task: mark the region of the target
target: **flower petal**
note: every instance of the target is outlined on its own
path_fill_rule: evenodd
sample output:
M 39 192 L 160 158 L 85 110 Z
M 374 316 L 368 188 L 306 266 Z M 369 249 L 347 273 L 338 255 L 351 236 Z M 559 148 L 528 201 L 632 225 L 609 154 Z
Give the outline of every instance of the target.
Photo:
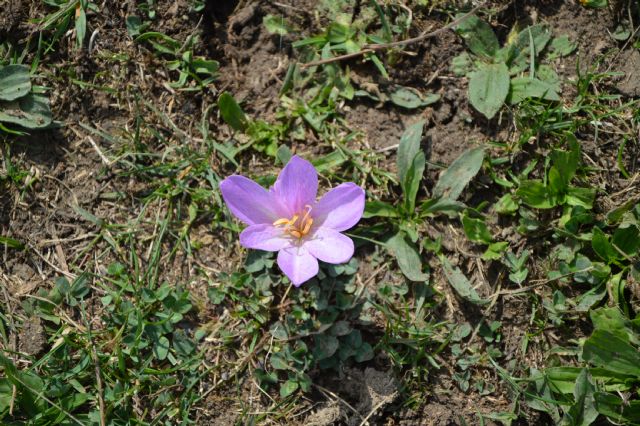
M 223 197 L 230 211 L 241 221 L 249 225 L 265 223 L 271 224 L 279 218 L 279 210 L 277 201 L 274 198 L 266 189 L 246 177 L 238 175 L 233 175 L 223 180 L 220 184 L 220 189 Z
M 319 269 L 318 262 L 303 246 L 295 246 L 281 250 L 278 254 L 277 262 L 280 268 L 296 287 L 298 287 L 305 282 L 317 275 Z
M 308 250 L 311 255 L 324 262 L 335 264 L 345 263 L 350 260 L 354 253 L 354 245 L 352 240 L 348 237 L 330 228 L 320 227 L 315 232 L 312 238 L 304 242 L 304 247 Z
M 279 175 L 273 187 L 273 191 L 284 206 L 288 208 L 289 217 L 304 211 L 306 205 L 313 205 L 317 196 L 318 182 L 317 172 L 311 163 L 298 156 L 293 156 Z
M 268 251 L 278 251 L 291 245 L 291 239 L 286 237 L 282 230 L 270 224 L 255 224 L 257 225 L 252 225 L 243 230 L 240 236 L 240 242 L 242 246 L 246 248 L 263 250 Z
M 331 190 L 322 197 L 313 209 L 312 213 L 315 223 L 327 228 L 331 228 L 337 231 L 344 231 L 354 226 L 361 218 L 364 210 L 365 200 L 365 194 L 363 189 L 354 183 L 349 182 L 340 185 Z

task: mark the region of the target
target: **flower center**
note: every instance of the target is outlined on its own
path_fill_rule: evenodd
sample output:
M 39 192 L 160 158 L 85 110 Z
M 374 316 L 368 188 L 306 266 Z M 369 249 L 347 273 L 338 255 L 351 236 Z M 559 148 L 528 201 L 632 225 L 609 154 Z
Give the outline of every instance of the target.
M 303 214 L 294 214 L 292 218 L 281 218 L 272 223 L 277 227 L 281 227 L 285 233 L 299 239 L 308 234 L 313 224 L 313 219 L 309 216 L 312 209 L 310 205 L 306 205 Z

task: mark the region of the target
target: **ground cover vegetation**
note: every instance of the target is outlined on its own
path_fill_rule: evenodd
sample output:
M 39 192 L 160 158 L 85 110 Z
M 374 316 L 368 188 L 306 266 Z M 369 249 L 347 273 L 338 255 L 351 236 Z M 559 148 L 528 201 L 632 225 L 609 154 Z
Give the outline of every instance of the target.
M 640 5 L 634 0 L 448 2 L 423 0 L 281 0 L 151 0 L 118 2 L 86 0 L 0 0 L 0 423 L 9 425 L 302 424 L 311 425 L 640 424 Z M 295 188 L 280 191 L 287 212 L 270 225 L 274 201 L 256 186 L 251 194 L 267 199 L 263 213 L 246 216 L 242 185 L 272 186 L 286 167 L 305 168 L 311 194 L 317 182 L 319 201 L 292 199 Z M 266 230 L 302 240 L 314 266 L 300 275 L 288 243 L 265 241 Z M 336 249 L 304 240 L 324 222 Z

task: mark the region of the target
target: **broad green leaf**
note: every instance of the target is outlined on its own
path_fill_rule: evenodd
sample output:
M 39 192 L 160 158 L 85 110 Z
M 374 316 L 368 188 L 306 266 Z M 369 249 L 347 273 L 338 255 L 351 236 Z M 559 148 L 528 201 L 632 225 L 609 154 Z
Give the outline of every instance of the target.
M 339 342 L 337 338 L 329 334 L 319 334 L 314 337 L 315 346 L 314 351 L 314 357 L 318 360 L 326 359 L 332 356 L 337 350 L 339 346 Z
M 568 188 L 561 172 L 555 167 L 551 167 L 547 175 L 548 180 L 548 184 L 547 188 L 550 193 L 554 195 L 557 199 L 558 204 L 564 204 L 564 196 Z
M 488 304 L 491 301 L 488 299 L 481 299 L 469 281 L 460 270 L 459 268 L 453 266 L 445 256 L 441 255 L 439 258 L 442 265 L 445 276 L 458 295 L 469 302 L 480 305 Z
M 160 336 L 157 341 L 153 345 L 153 352 L 156 358 L 161 361 L 166 359 L 169 351 L 170 345 L 168 338 L 164 336 Z
M 599 413 L 606 416 L 614 422 L 614 424 L 621 424 L 625 423 L 636 424 L 640 423 L 640 400 L 625 401 L 618 396 L 610 393 L 596 392 L 594 395 L 596 407 Z
M 408 87 L 398 86 L 395 90 L 389 93 L 389 98 L 391 102 L 398 106 L 409 109 L 414 109 L 432 104 L 438 101 L 440 97 L 438 94 L 430 94 L 425 97 L 416 89 Z
M 424 201 L 420 207 L 421 217 L 432 216 L 439 212 L 447 215 L 450 217 L 454 217 L 466 208 L 466 205 L 460 202 L 447 198 L 436 198 Z
M 288 34 L 290 29 L 288 25 L 283 16 L 276 16 L 269 14 L 263 17 L 263 24 L 267 30 L 271 34 L 284 35 Z
M 635 197 L 628 200 L 621 205 L 609 211 L 606 215 L 606 220 L 609 225 L 617 224 L 623 219 L 624 215 L 632 209 L 636 204 L 640 203 L 640 198 Z
M 515 74 L 526 69 L 528 63 L 530 67 L 532 60 L 534 65 L 537 65 L 538 56 L 547 45 L 551 38 L 551 32 L 547 26 L 543 24 L 538 24 L 526 28 L 518 34 L 514 44 L 516 49 L 513 61 L 510 65 L 511 73 Z
M 411 215 L 415 209 L 415 202 L 419 188 L 424 172 L 426 164 L 425 154 L 420 150 L 414 158 L 412 163 L 402 182 L 404 197 L 404 204 L 406 212 Z
M 324 156 L 314 160 L 310 160 L 319 173 L 323 173 L 334 169 L 338 167 L 348 160 L 348 158 L 341 150 L 336 150 Z
M 486 224 L 483 219 L 469 217 L 466 213 L 462 217 L 462 222 L 464 231 L 467 237 L 472 241 L 477 243 L 490 244 L 493 240 L 490 232 Z
M 456 32 L 464 39 L 466 44 L 470 51 L 476 55 L 488 58 L 494 58 L 500 46 L 496 36 L 490 25 L 475 15 L 471 15 L 461 22 L 456 28 Z M 456 19 L 463 15 L 459 14 Z
M 549 190 L 541 181 L 535 180 L 522 180 L 520 186 L 516 192 L 516 195 L 526 204 L 532 207 L 542 209 L 547 209 L 555 207 L 557 204 L 556 198 L 551 195 Z
M 481 168 L 484 158 L 484 150 L 481 148 L 473 148 L 466 151 L 457 158 L 440 176 L 433 190 L 433 196 L 445 198 L 456 201 L 466 186 Z
M 292 380 L 288 380 L 280 386 L 280 395 L 283 399 L 284 398 L 290 395 L 298 389 L 299 385 L 297 381 Z
M 579 165 L 581 156 L 580 147 L 574 135 L 566 135 L 570 150 L 562 150 L 556 149 L 551 152 L 550 157 L 553 166 L 558 169 L 559 173 L 562 177 L 564 187 L 568 187 L 569 183 L 575 175 Z
M 398 149 L 397 160 L 398 175 L 401 183 L 405 180 L 405 177 L 409 169 L 412 165 L 416 155 L 420 152 L 420 147 L 425 120 L 421 120 L 411 125 L 406 129 L 401 137 Z
M 590 362 L 595 365 L 613 372 L 630 376 L 640 379 L 640 351 L 632 346 L 627 340 L 622 338 L 616 334 L 606 330 L 597 329 L 593 333 L 584 343 L 583 352 L 583 359 Z
M 398 213 L 394 206 L 384 202 L 376 200 L 366 203 L 363 218 L 380 217 L 398 217 Z
M 332 44 L 338 44 L 343 43 L 352 38 L 355 34 L 355 29 L 350 28 L 349 26 L 338 22 L 333 22 L 329 27 L 327 31 L 327 40 Z
M 430 276 L 422 271 L 422 262 L 417 248 L 407 237 L 405 233 L 400 231 L 387 240 L 386 244 L 388 249 L 393 253 L 397 260 L 399 268 L 408 280 L 415 281 L 426 281 Z
M 509 245 L 505 240 L 504 242 L 498 242 L 490 244 L 485 252 L 482 256 L 482 260 L 499 260 L 503 257 L 505 252 Z
M 235 130 L 240 131 L 244 131 L 247 127 L 249 123 L 244 113 L 238 103 L 228 92 L 223 92 L 218 99 L 218 107 L 224 121 Z
M 0 122 L 13 123 L 29 129 L 34 129 L 43 128 L 51 124 L 52 118 L 48 100 L 45 96 L 31 93 L 27 95 L 9 102 L 0 101 Z
M 489 119 L 493 118 L 503 105 L 509 93 L 510 83 L 509 72 L 507 66 L 503 63 L 485 64 L 480 67 L 469 75 L 469 86 L 468 90 L 469 96 L 469 100 L 473 107 Z
M 604 307 L 590 311 L 590 317 L 595 329 L 605 330 L 619 336 L 624 340 L 628 340 L 635 344 L 639 344 L 640 337 L 637 337 L 631 328 L 630 322 L 617 307 Z
M 619 254 L 611 244 L 607 235 L 598 227 L 594 227 L 592 233 L 591 245 L 595 253 L 603 260 L 607 262 L 612 262 L 619 258 Z
M 509 103 L 513 105 L 519 103 L 528 98 L 539 98 L 551 101 L 560 101 L 560 97 L 553 86 L 553 85 L 535 78 L 523 77 L 516 77 L 511 80 L 509 99 Z
M 465 51 L 459 55 L 453 58 L 451 62 L 451 68 L 454 74 L 461 77 L 466 75 L 473 70 L 474 64 L 472 59 L 468 52 Z
M 637 226 L 632 225 L 627 227 L 619 227 L 614 233 L 611 242 L 612 245 L 623 252 L 629 257 L 633 257 L 637 254 L 640 247 L 640 232 Z M 623 256 L 619 253 L 620 256 Z
M 28 66 L 14 64 L 0 67 L 0 100 L 9 101 L 25 96 L 31 91 L 31 86 L 29 70 Z
M 587 369 L 583 368 L 577 378 L 575 383 L 574 394 L 574 404 L 570 407 L 569 411 L 565 413 L 565 423 L 575 426 L 589 426 L 597 418 L 598 413 L 595 407 L 594 393 L 595 388 L 590 379 L 590 375 Z
M 565 366 L 563 367 L 551 367 L 546 369 L 545 374 L 554 390 L 564 394 L 573 394 L 575 387 L 575 383 L 583 367 L 571 367 Z M 622 390 L 629 388 L 623 384 L 630 378 L 628 376 L 615 373 L 602 368 L 589 368 L 589 373 L 596 383 L 607 383 L 607 386 L 615 386 Z
M 208 60 L 200 58 L 196 58 L 191 60 L 190 64 L 194 71 L 198 74 L 202 74 L 211 76 L 215 76 L 219 69 L 219 62 L 212 60 Z
M 511 215 L 518 210 L 518 203 L 514 199 L 513 195 L 509 193 L 504 195 L 495 203 L 493 208 L 496 213 L 500 214 L 504 214 Z
M 140 35 L 143 30 L 143 23 L 139 16 L 131 15 L 126 17 L 126 27 L 128 32 L 131 37 L 136 37 Z
M 567 56 L 572 53 L 576 49 L 577 45 L 575 42 L 571 41 L 567 34 L 556 37 L 552 40 L 550 45 L 551 53 L 548 58 L 550 60 L 554 58 L 554 57 Z
M 277 150 L 276 153 L 276 158 L 282 165 L 286 165 L 289 161 L 293 155 L 290 149 L 287 145 L 280 145 Z
M 589 188 L 569 187 L 566 194 L 566 203 L 572 206 L 578 206 L 582 207 L 586 209 L 592 209 L 596 193 L 596 188 Z

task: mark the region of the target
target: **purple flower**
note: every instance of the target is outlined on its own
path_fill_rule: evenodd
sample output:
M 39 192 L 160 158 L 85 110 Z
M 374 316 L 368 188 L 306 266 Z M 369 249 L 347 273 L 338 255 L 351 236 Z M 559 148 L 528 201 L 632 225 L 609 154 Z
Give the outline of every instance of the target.
M 344 183 L 331 190 L 317 202 L 318 177 L 315 168 L 307 161 L 294 155 L 279 175 L 277 181 L 268 191 L 258 184 L 243 176 L 232 175 L 220 183 L 222 195 L 231 212 L 248 226 L 240 235 L 240 244 L 247 248 L 278 252 L 277 262 L 280 268 L 296 287 L 318 274 L 318 259 L 326 263 L 338 264 L 348 262 L 354 253 L 354 241 L 340 233 L 352 227 L 361 219 L 364 210 L 365 196 L 364 190 L 354 183 Z

